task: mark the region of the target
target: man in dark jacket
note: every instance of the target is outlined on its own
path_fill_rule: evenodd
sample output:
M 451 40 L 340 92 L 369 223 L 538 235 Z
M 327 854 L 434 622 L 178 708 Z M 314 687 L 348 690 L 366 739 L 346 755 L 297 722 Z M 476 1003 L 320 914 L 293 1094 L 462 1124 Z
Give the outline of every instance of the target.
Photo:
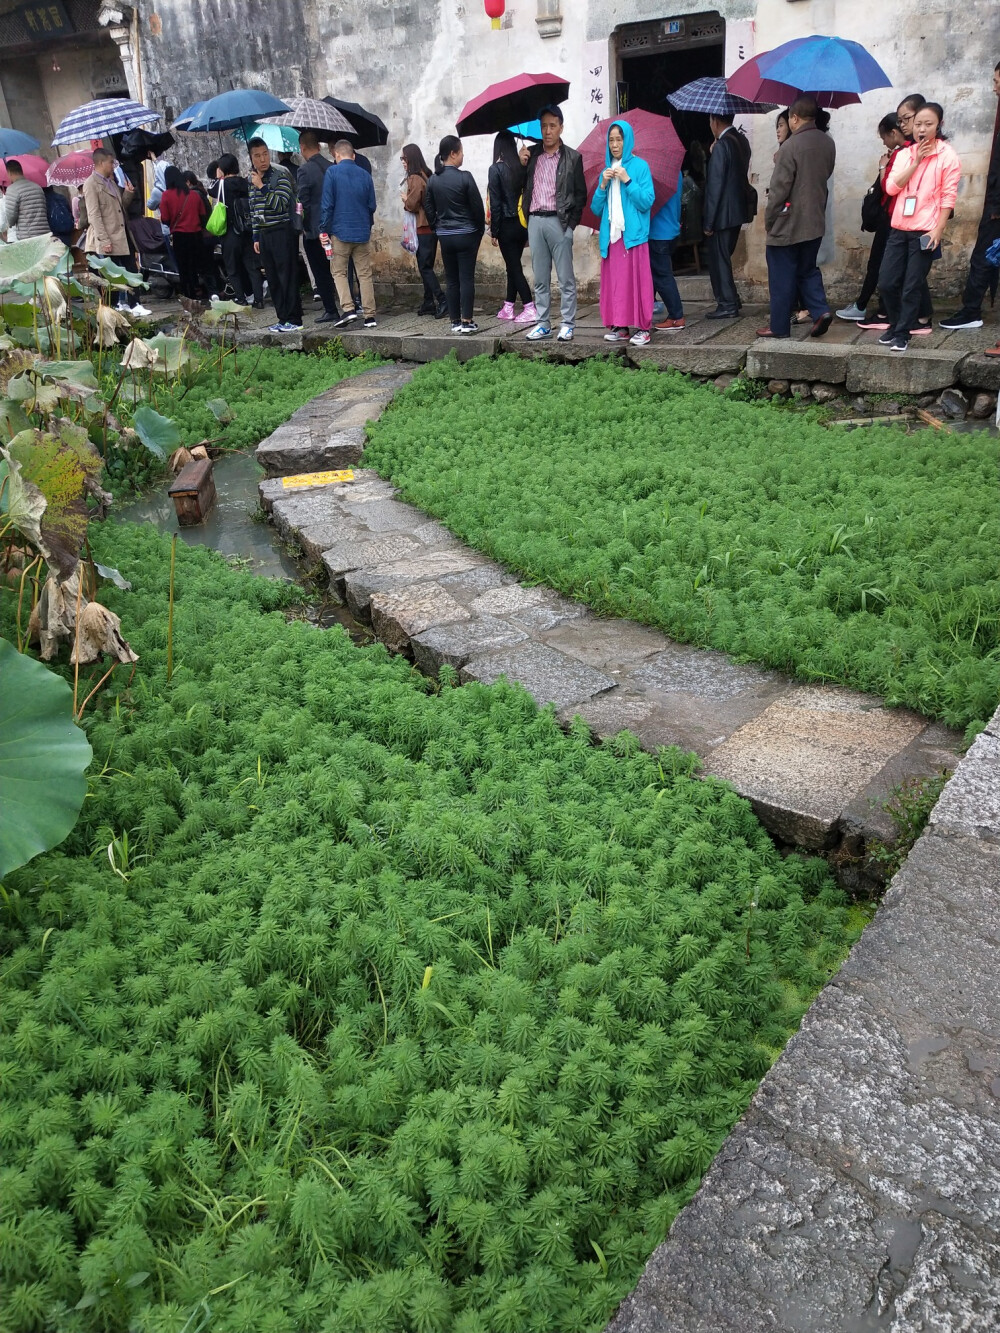
M 708 162 L 703 207 L 703 228 L 706 239 L 707 257 L 712 288 L 717 307 L 705 317 L 712 319 L 737 318 L 742 303 L 736 288 L 732 267 L 732 258 L 742 225 L 750 221 L 748 172 L 751 152 L 747 138 L 734 129 L 732 116 L 711 115 L 709 119 L 715 143 Z
M 279 333 L 301 330 L 303 314 L 298 281 L 298 233 L 295 227 L 296 202 L 294 180 L 287 168 L 271 163 L 269 150 L 263 140 L 253 137 L 248 144 L 252 169 L 249 177 L 254 249 L 262 260 L 278 320 L 268 331 Z
M 299 150 L 304 162 L 297 170 L 296 181 L 299 201 L 303 210 L 303 246 L 306 258 L 324 309 L 323 314 L 318 317 L 317 323 L 334 322 L 340 318 L 330 263 L 319 240 L 322 193 L 325 174 L 332 163 L 321 153 L 318 139 L 314 131 L 305 130 L 300 133 Z
M 976 243 L 971 255 L 969 272 L 960 310 L 950 317 L 940 321 L 940 327 L 948 329 L 968 329 L 982 327 L 982 303 L 987 291 L 996 278 L 997 269 L 985 262 L 985 254 L 990 245 L 1000 237 L 1000 110 L 998 110 L 994 131 L 994 139 L 988 168 L 983 211 Z M 1000 99 L 1000 62 L 993 71 L 993 92 Z M 1000 354 L 991 350 L 991 356 Z
M 535 304 L 538 322 L 527 336 L 530 341 L 551 338 L 551 273 L 554 264 L 560 288 L 561 321 L 557 340 L 567 342 L 573 340 L 577 307 L 577 292 L 573 261 L 573 234 L 581 219 L 587 196 L 581 155 L 561 141 L 563 114 L 557 106 L 544 108 L 541 114 L 542 143 L 533 147 L 525 160 L 526 174 L 523 197 L 533 266 Z
M 813 318 L 811 336 L 822 336 L 833 321 L 816 257 L 825 231 L 825 213 L 830 179 L 837 154 L 832 139 L 816 126 L 817 105 L 813 97 L 802 95 L 789 109 L 790 136 L 779 148 L 770 183 L 765 218 L 770 299 L 770 322 L 767 328 L 758 330 L 758 336 L 788 338 L 791 330 L 791 317 L 798 290 Z
M 349 261 L 354 260 L 360 284 L 365 328 L 376 328 L 374 293 L 371 260 L 370 238 L 377 205 L 372 176 L 356 164 L 354 146 L 347 140 L 339 140 L 334 146 L 335 164 L 324 174 L 320 215 L 320 234 L 331 238 L 333 275 L 343 314 L 334 327 L 344 327 L 356 318 L 348 280 Z

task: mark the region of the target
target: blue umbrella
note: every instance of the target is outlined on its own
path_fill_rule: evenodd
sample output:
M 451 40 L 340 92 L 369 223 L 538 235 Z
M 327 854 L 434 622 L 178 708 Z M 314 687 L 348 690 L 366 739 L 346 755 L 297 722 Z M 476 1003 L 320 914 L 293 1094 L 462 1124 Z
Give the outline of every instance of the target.
M 251 123 L 234 131 L 234 135 L 243 139 L 247 143 L 254 138 L 261 138 L 271 153 L 294 153 L 299 151 L 299 131 L 290 126 L 270 124 Z
M 510 126 L 509 131 L 519 138 L 530 140 L 541 141 L 542 135 L 540 120 L 533 120 L 535 121 L 524 122 Z
M 731 116 L 746 114 L 766 113 L 777 109 L 776 103 L 750 101 L 729 92 L 724 77 L 703 77 L 686 84 L 668 95 L 666 100 L 678 110 L 696 112 L 720 116 Z
M 815 35 L 791 40 L 757 57 L 758 70 L 767 79 L 813 93 L 860 94 L 873 89 L 892 86 L 892 81 L 878 63 L 861 44 L 844 38 Z
M 160 118 L 158 113 L 139 103 L 125 98 L 109 98 L 95 100 L 73 110 L 64 118 L 55 131 L 53 145 L 66 144 L 118 134 L 157 122 Z
M 235 89 L 206 100 L 189 125 L 187 132 L 195 133 L 231 130 L 260 121 L 263 117 L 287 112 L 292 109 L 283 101 L 264 91 L 251 89 Z
M 39 141 L 26 133 L 12 129 L 0 128 L 0 157 L 15 156 L 19 153 L 32 153 L 41 146 Z
M 172 123 L 169 129 L 184 132 L 188 130 L 191 122 L 199 112 L 204 105 L 204 100 L 200 100 L 185 108 Z

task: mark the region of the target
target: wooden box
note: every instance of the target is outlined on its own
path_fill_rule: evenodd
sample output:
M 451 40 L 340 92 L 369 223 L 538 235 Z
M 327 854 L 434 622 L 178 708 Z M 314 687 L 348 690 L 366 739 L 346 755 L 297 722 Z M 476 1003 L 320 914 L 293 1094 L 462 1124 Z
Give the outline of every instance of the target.
M 216 499 L 216 491 L 213 475 L 213 462 L 208 459 L 191 461 L 182 469 L 169 489 L 169 495 L 173 499 L 180 526 L 198 525 L 204 521 Z

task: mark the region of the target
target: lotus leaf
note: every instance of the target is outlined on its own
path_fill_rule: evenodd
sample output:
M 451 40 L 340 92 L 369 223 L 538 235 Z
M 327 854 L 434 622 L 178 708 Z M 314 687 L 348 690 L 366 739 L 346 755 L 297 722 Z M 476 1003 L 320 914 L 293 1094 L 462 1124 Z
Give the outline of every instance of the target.
M 180 431 L 171 419 L 163 416 L 145 404 L 134 415 L 133 426 L 136 433 L 143 444 L 161 460 L 166 461 L 167 451 L 175 448 L 180 441 Z
M 86 771 L 92 757 L 91 747 L 82 730 L 73 721 L 73 695 L 68 684 L 37 661 L 18 653 L 12 644 L 0 638 L 0 672 L 5 686 L 0 693 L 0 877 L 62 842 L 74 827 L 87 792 Z
M 89 518 L 87 495 L 100 490 L 99 481 L 103 461 L 84 430 L 64 418 L 54 423 L 56 433 L 30 430 L 20 432 L 5 451 L 8 458 L 20 464 L 19 484 L 35 487 L 44 501 L 36 520 L 37 532 L 28 530 L 15 518 L 15 525 L 34 542 L 51 568 L 64 578 L 71 574 L 78 561 Z
M 231 301 L 220 301 L 212 303 L 210 308 L 202 317 L 202 322 L 208 325 L 218 325 L 230 317 L 234 318 L 238 315 L 245 314 L 245 308 Z
M 8 301 L 0 304 L 0 318 L 9 328 L 20 327 L 33 328 L 37 321 L 37 311 L 31 302 L 24 302 Z
M 219 398 L 215 398 L 207 400 L 205 406 L 221 424 L 229 424 L 234 418 L 234 412 L 225 399 Z
M 0 292 L 23 289 L 23 285 L 33 284 L 54 273 L 62 259 L 69 253 L 63 244 L 50 234 L 40 236 L 14 242 L 0 247 Z
M 147 346 L 157 351 L 159 359 L 157 364 L 151 369 L 168 376 L 177 374 L 191 362 L 191 350 L 185 338 L 169 336 L 159 332 L 147 341 Z
M 144 287 L 148 285 L 141 275 L 127 270 L 116 264 L 109 257 L 90 254 L 88 260 L 90 267 L 100 273 L 112 288 L 135 288 Z

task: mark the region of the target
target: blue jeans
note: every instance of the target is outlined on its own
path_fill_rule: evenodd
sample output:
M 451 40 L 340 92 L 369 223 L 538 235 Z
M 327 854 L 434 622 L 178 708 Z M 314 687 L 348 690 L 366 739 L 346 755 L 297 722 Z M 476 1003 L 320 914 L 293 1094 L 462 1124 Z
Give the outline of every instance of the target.
M 814 321 L 829 312 L 822 276 L 816 262 L 822 237 L 786 246 L 766 245 L 766 255 L 769 279 L 770 305 L 770 330 L 775 337 L 790 337 L 791 317 L 797 298 L 804 301 Z
M 672 268 L 672 254 L 676 242 L 672 240 L 659 240 L 652 239 L 647 243 L 655 293 L 663 300 L 669 319 L 679 319 L 683 317 L 683 306 Z

